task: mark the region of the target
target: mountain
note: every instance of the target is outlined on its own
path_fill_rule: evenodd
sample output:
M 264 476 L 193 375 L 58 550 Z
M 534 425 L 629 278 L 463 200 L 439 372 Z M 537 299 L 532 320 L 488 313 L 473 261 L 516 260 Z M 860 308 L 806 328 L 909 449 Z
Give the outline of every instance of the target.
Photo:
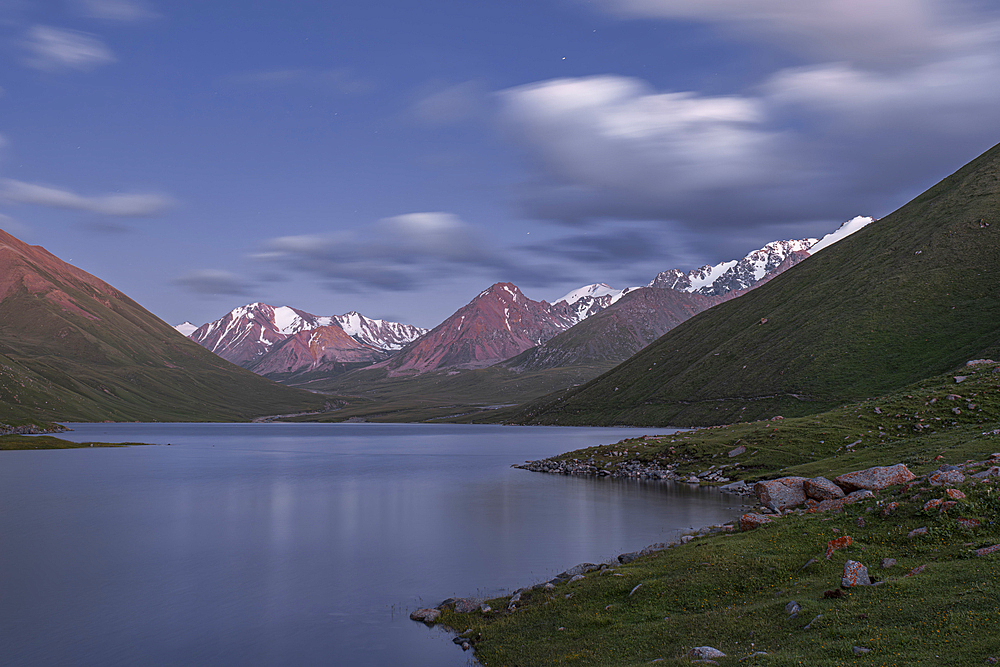
M 191 339 L 225 359 L 242 366 L 257 369 L 287 367 L 292 359 L 298 359 L 303 365 L 299 370 L 312 370 L 319 357 L 329 364 L 366 362 L 371 363 L 385 359 L 389 352 L 395 351 L 424 334 L 426 330 L 415 326 L 367 318 L 353 311 L 340 316 L 318 316 L 287 306 L 275 307 L 262 303 L 253 303 L 234 309 L 218 320 L 203 325 L 190 334 Z M 320 338 L 328 344 L 322 353 L 305 337 L 298 334 L 332 326 L 339 329 L 359 344 L 354 347 L 334 332 L 325 332 Z M 298 337 L 272 361 L 262 359 L 274 351 L 283 343 L 294 337 Z M 345 354 L 343 359 L 336 359 L 338 352 Z M 289 369 L 275 372 L 293 372 Z
M 617 290 L 603 283 L 598 283 L 581 287 L 576 289 L 554 302 L 556 305 L 563 304 L 570 306 L 570 310 L 575 319 L 575 323 L 580 322 L 614 304 L 624 295 L 640 288 L 634 287 Z
M 691 318 L 624 363 L 581 387 L 526 405 L 517 419 L 526 423 L 686 425 L 727 423 L 777 415 L 790 416 L 813 413 L 831 406 L 884 393 L 959 366 L 972 359 L 1000 354 L 1000 195 L 1000 150 L 997 146 L 891 214 L 826 247 L 761 287 Z
M 380 366 L 388 369 L 391 376 L 406 373 L 420 373 L 444 367 L 467 368 L 481 368 L 516 355 L 547 340 L 578 322 L 578 312 L 564 301 L 554 305 L 529 299 L 512 283 L 497 283 L 481 293 L 470 302 L 414 343 L 410 344 Z
M 668 289 L 638 288 L 630 292 L 612 305 L 545 342 L 501 363 L 502 366 L 516 372 L 522 372 L 569 366 L 623 361 L 680 323 L 722 301 L 722 297 L 707 296 Z
M 188 321 L 183 322 L 183 323 L 173 326 L 173 328 L 183 335 L 187 337 L 191 335 L 199 327 Z
M 72 421 L 131 420 L 222 421 L 245 420 L 258 415 L 321 409 L 323 400 L 310 393 L 279 385 L 226 362 L 192 342 L 107 283 L 63 261 L 38 246 L 30 246 L 0 230 L 0 418 Z
M 337 373 L 386 359 L 391 354 L 382 349 L 358 341 L 338 325 L 329 325 L 299 331 L 279 342 L 265 354 L 249 362 L 247 368 L 255 373 L 267 376 L 309 372 L 324 372 Z

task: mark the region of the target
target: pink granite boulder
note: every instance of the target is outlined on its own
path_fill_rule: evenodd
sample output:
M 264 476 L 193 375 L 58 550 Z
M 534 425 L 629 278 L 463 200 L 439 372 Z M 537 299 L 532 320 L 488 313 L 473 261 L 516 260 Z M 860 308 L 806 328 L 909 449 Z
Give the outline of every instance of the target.
M 956 470 L 950 470 L 946 471 L 938 471 L 931 474 L 928 478 L 929 483 L 933 486 L 955 486 L 961 484 L 965 481 L 965 476 L 960 472 Z
M 903 464 L 898 464 L 891 466 L 877 466 L 860 471 L 850 472 L 835 478 L 834 482 L 847 493 L 859 490 L 877 491 L 913 480 L 916 476 Z
M 829 480 L 823 477 L 816 477 L 818 478 L 808 479 L 803 483 L 804 492 L 808 497 L 818 501 L 831 500 L 844 497 L 844 491 L 838 486 Z
M 770 518 L 764 515 L 757 513 L 746 513 L 739 517 L 739 524 L 740 530 L 744 532 L 758 528 L 763 525 L 772 522 Z
M 804 504 L 806 500 L 806 494 L 804 490 L 804 483 L 808 480 L 803 477 L 785 477 L 780 479 L 759 482 L 754 485 L 754 491 L 759 502 L 766 507 L 778 511 Z

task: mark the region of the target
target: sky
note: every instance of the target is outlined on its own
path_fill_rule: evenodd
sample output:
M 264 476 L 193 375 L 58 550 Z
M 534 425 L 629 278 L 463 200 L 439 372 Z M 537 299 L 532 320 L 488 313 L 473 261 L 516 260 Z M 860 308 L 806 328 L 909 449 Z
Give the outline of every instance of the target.
M 513 281 L 531 298 L 553 300 L 576 287 L 601 281 L 618 288 L 647 283 L 660 271 L 732 260 L 772 240 L 822 236 L 856 215 L 884 216 L 1000 141 L 1000 8 L 991 0 L 443 0 L 334 3 L 324 0 L 0 0 L 0 228 L 104 279 L 171 324 L 208 322 L 249 301 L 292 306 L 322 316 L 351 311 L 431 328 L 494 282 Z

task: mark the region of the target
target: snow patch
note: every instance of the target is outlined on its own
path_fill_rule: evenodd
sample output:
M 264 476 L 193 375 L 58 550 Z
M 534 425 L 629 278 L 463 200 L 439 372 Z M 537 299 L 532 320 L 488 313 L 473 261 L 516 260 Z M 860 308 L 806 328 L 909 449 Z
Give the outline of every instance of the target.
M 848 236 L 861 229 L 874 221 L 873 217 L 861 216 L 856 217 L 844 223 L 835 231 L 822 237 L 818 242 L 808 249 L 811 255 Z
M 186 321 L 182 323 L 172 327 L 185 336 L 189 336 L 199 328 L 190 322 Z

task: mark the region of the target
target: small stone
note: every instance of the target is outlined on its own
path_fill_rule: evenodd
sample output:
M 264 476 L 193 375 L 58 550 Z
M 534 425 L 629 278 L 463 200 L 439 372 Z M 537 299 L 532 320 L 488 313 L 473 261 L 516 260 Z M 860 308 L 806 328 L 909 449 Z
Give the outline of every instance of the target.
M 975 551 L 975 555 L 978 557 L 986 556 L 996 552 L 1000 551 L 1000 544 L 999 544 L 988 547 L 980 548 Z
M 923 527 L 912 530 L 908 533 L 907 537 L 911 539 L 919 535 L 924 535 L 928 533 L 927 527 Z
M 554 583 L 548 582 L 543 585 L 543 589 L 548 591 L 549 590 L 553 590 L 555 587 Z
M 818 620 L 824 617 L 823 616 L 822 614 L 819 614 L 811 620 L 807 625 L 803 627 L 803 630 L 809 630 L 813 624 L 814 623 Z
M 967 497 L 965 493 L 957 489 L 951 488 L 946 489 L 946 495 L 953 500 L 961 500 Z
M 826 559 L 829 560 L 835 551 L 849 546 L 854 542 L 851 536 L 843 536 L 829 541 L 825 555 Z
M 977 528 L 981 526 L 981 522 L 975 519 L 967 518 L 957 518 L 956 522 L 961 526 L 968 529 L 973 529 Z
M 891 558 L 883 558 L 880 565 L 882 569 L 887 569 L 896 566 L 898 560 Z
M 944 503 L 943 499 L 938 498 L 934 498 L 926 502 L 923 507 L 924 512 L 930 511 L 939 507 Z
M 694 660 L 702 660 L 720 658 L 726 657 L 726 654 L 719 650 L 709 646 L 693 647 L 687 654 L 688 657 Z
M 968 376 L 954 376 L 954 380 L 956 384 L 962 382 L 966 380 Z
M 572 583 L 583 580 L 585 579 L 585 575 L 579 574 L 574 576 L 570 579 L 568 583 Z
M 728 457 L 732 458 L 744 453 L 746 450 L 745 446 L 741 445 L 733 449 L 728 452 Z
M 784 609 L 786 614 L 794 614 L 801 610 L 800 604 L 793 600 L 786 604 Z
M 638 584 L 632 589 L 628 595 L 628 596 L 632 596 L 633 595 L 638 591 L 641 586 L 642 588 L 642 583 Z
M 851 651 L 856 655 L 861 655 L 865 654 L 870 653 L 871 649 L 863 647 L 853 646 Z
M 858 586 L 867 586 L 872 584 L 866 568 L 864 565 L 856 561 L 849 560 L 845 563 L 841 586 L 847 588 Z
M 958 505 L 957 501 L 943 501 L 939 509 L 939 512 L 946 512 Z
M 914 576 L 922 572 L 928 565 L 924 564 L 911 569 L 904 577 L 909 577 Z

